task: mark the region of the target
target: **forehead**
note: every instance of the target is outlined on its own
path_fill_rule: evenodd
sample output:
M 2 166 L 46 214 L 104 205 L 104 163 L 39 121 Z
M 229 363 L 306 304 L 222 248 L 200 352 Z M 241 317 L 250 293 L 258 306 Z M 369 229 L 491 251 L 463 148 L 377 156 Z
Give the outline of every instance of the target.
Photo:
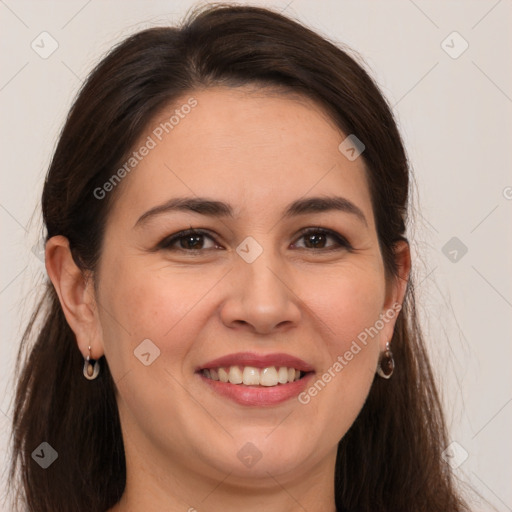
M 346 137 L 322 108 L 311 99 L 294 94 L 243 87 L 237 88 L 217 87 L 203 90 L 194 90 L 160 112 L 149 125 L 133 149 L 139 153 L 137 163 L 124 180 L 118 207 L 140 213 L 145 209 L 178 196 L 205 196 L 217 198 L 231 203 L 238 216 L 255 208 L 264 213 L 306 195 L 342 195 L 354 202 L 371 218 L 371 205 L 363 158 L 349 161 L 337 148 Z

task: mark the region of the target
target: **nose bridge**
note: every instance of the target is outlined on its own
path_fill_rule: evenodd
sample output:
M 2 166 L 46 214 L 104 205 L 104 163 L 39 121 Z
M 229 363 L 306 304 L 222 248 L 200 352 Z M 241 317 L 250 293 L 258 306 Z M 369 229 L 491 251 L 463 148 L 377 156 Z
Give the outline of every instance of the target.
M 269 331 L 276 326 L 284 323 L 297 322 L 300 314 L 290 286 L 287 282 L 287 273 L 278 251 L 273 247 L 271 237 L 261 237 L 258 242 L 252 237 L 247 237 L 236 249 L 238 254 L 233 275 L 235 291 L 227 302 L 224 309 L 224 322 L 235 322 L 249 324 L 257 331 Z
M 284 276 L 283 269 L 277 253 L 274 249 L 270 236 L 264 237 L 260 236 L 258 241 L 252 237 L 247 237 L 237 248 L 237 252 L 241 259 L 238 263 L 240 269 L 244 276 L 245 285 L 251 287 L 253 292 L 257 294 L 262 294 L 263 297 L 272 294 L 272 299 L 276 299 L 284 293 L 281 288 L 285 285 L 277 276 L 280 271 Z

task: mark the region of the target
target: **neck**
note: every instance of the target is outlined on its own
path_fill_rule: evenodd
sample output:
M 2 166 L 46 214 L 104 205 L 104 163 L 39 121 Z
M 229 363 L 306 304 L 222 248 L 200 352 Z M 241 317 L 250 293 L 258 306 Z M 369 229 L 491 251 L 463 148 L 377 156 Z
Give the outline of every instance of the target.
M 204 475 L 190 469 L 190 467 L 172 464 L 160 454 L 147 455 L 146 447 L 137 454 L 127 448 L 126 455 L 127 474 L 125 490 L 120 502 L 107 512 L 160 512 L 164 510 L 171 512 L 239 512 L 242 502 L 244 512 L 305 512 L 336 512 L 334 493 L 334 469 L 336 454 L 336 449 L 317 465 L 294 475 L 274 474 L 266 471 L 266 475 L 254 479 L 238 476 L 233 473 Z

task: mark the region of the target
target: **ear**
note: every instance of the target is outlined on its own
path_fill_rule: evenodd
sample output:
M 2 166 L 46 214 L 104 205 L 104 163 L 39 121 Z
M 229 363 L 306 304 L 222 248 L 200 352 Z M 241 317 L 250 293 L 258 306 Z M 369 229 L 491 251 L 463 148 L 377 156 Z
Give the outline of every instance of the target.
M 46 244 L 45 259 L 46 269 L 55 289 L 68 324 L 75 334 L 78 346 L 85 359 L 89 353 L 89 345 L 91 349 L 90 355 L 92 359 L 99 359 L 103 354 L 103 344 L 101 334 L 101 326 L 97 312 L 94 288 L 92 278 L 86 275 L 76 264 L 72 256 L 68 239 L 61 235 L 50 238 Z
M 385 344 L 391 340 L 398 315 L 401 310 L 407 288 L 411 268 L 410 247 L 408 241 L 404 240 L 399 240 L 394 247 L 394 255 L 397 268 L 397 276 L 392 276 L 386 286 L 386 298 L 383 310 L 381 316 L 384 322 L 384 327 L 381 332 L 381 351 L 385 350 Z

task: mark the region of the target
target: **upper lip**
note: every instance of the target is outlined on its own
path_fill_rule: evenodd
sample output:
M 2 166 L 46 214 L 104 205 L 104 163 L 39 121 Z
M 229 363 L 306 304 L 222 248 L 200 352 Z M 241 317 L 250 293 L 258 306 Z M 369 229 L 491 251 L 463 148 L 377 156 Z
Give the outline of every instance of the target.
M 247 366 L 252 366 L 258 368 L 264 368 L 273 366 L 293 368 L 305 372 L 315 371 L 313 367 L 300 358 L 284 353 L 259 354 L 248 352 L 240 352 L 231 354 L 217 358 L 201 365 L 197 369 L 197 371 L 214 368 L 234 366 L 234 365 Z

